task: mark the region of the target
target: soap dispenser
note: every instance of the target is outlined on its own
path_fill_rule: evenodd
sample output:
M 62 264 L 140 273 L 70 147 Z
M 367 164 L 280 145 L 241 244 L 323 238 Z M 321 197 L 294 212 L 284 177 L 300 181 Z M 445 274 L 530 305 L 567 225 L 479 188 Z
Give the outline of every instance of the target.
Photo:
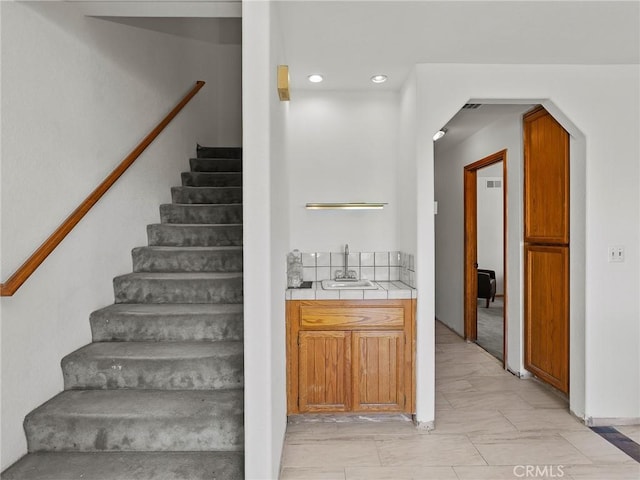
M 287 255 L 287 284 L 288 288 L 298 288 L 301 286 L 303 279 L 303 274 L 302 255 L 299 250 L 295 249 Z

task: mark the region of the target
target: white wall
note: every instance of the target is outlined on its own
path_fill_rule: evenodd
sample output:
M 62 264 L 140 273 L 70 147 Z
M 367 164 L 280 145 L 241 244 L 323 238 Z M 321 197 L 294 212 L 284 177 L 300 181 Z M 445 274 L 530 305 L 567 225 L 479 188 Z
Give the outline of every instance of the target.
M 245 477 L 249 479 L 270 479 L 278 477 L 286 422 L 286 393 L 284 292 L 286 287 L 285 254 L 289 248 L 288 215 L 287 160 L 283 152 L 285 140 L 284 122 L 289 105 L 277 101 L 276 68 L 284 60 L 277 27 L 278 21 L 277 11 L 271 2 L 249 1 L 243 3 L 243 123 L 244 261 L 245 427 Z
M 640 418 L 640 356 L 638 345 L 640 334 L 640 301 L 637 294 L 640 290 L 639 223 L 640 198 L 638 188 L 640 148 L 635 132 L 640 130 L 640 93 L 637 87 L 640 80 L 639 66 L 517 65 L 425 65 L 417 66 L 419 101 L 418 131 L 433 132 L 446 122 L 465 103 L 471 100 L 484 99 L 541 101 L 574 137 L 584 134 L 586 143 L 572 141 L 585 156 L 583 185 L 572 183 L 572 199 L 584 198 L 585 203 L 573 202 L 571 206 L 572 283 L 571 288 L 571 351 L 584 352 L 583 359 L 571 357 L 571 408 L 576 413 L 593 419 L 616 418 L 631 420 Z M 428 172 L 433 169 L 433 150 L 423 148 L 418 150 L 418 162 L 428 166 L 418 180 L 427 189 L 432 180 Z M 607 263 L 607 245 L 626 245 L 625 263 Z M 419 228 L 428 228 L 430 221 L 426 207 L 419 215 Z M 580 264 L 584 265 L 584 281 L 574 275 Z M 572 154 L 572 172 L 578 166 Z M 418 281 L 423 270 L 419 262 Z M 584 316 L 576 317 L 575 313 L 584 311 Z M 418 348 L 429 348 L 420 342 Z M 610 167 L 615 158 L 615 170 Z
M 3 282 L 147 133 L 200 78 L 208 83 L 186 108 L 13 297 L 1 298 L 2 330 L 2 470 L 27 452 L 22 423 L 27 413 L 63 389 L 60 361 L 62 357 L 90 341 L 89 312 L 113 302 L 112 277 L 131 271 L 130 249 L 146 243 L 145 225 L 159 221 L 158 205 L 170 201 L 170 186 L 180 183 L 180 172 L 188 168 L 188 157 L 195 154 L 195 143 L 241 145 L 240 102 L 240 45 L 211 43 L 83 16 L 67 2 L 1 2 L 2 80 L 1 131 L 2 243 L 1 269 Z
M 496 295 L 504 295 L 503 241 L 503 198 L 502 175 L 494 176 L 488 174 L 482 170 L 498 168 L 501 174 L 502 162 L 480 170 L 477 177 L 477 261 L 479 267 L 495 271 L 496 279 Z M 488 181 L 499 181 L 501 186 L 490 188 L 486 187 Z
M 399 108 L 397 94 L 393 92 L 369 92 L 301 91 L 292 91 L 287 121 L 287 150 L 291 212 L 290 230 L 292 247 L 305 251 L 340 251 L 347 242 L 352 251 L 381 251 L 398 249 L 396 225 L 399 208 L 396 199 L 396 167 L 398 160 L 397 140 Z M 364 202 L 388 202 L 383 210 L 349 211 L 305 210 L 307 202 Z
M 438 154 L 435 159 L 436 197 L 438 204 L 435 233 L 436 243 L 436 317 L 460 334 L 464 333 L 463 317 L 464 279 L 464 239 L 463 170 L 465 166 L 503 149 L 507 149 L 507 178 L 505 183 L 507 190 L 507 296 L 507 367 L 515 372 L 522 372 L 521 351 L 521 321 L 522 315 L 521 284 L 522 272 L 521 268 L 522 216 L 522 160 L 523 154 L 521 113 L 516 113 L 487 126 L 464 141 Z M 478 256 L 484 247 L 480 239 L 480 206 L 478 222 Z M 502 203 L 502 188 L 498 195 Z M 478 261 L 483 269 L 485 264 Z M 503 217 L 500 211 L 500 224 Z M 524 112 L 529 107 L 523 107 Z
M 287 252 L 291 250 L 290 243 L 290 195 L 289 191 L 290 175 L 288 166 L 290 159 L 286 153 L 286 140 L 289 133 L 286 128 L 290 106 L 290 102 L 280 102 L 277 93 L 277 84 L 274 65 L 286 64 L 279 25 L 280 21 L 275 5 L 271 2 L 271 63 L 269 91 L 270 107 L 270 169 L 271 203 L 271 349 L 272 374 L 271 381 L 273 386 L 270 419 L 272 426 L 271 444 L 271 471 L 275 474 L 280 464 L 286 426 L 286 344 L 284 292 L 286 288 L 286 267 L 285 260 Z M 259 403 L 260 397 L 253 401 Z M 265 445 L 255 446 L 263 449 Z

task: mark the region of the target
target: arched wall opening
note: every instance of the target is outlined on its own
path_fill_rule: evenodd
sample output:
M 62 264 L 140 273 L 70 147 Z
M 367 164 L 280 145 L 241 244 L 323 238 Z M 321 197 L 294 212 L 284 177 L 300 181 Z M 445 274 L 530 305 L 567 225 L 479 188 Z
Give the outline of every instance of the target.
M 425 64 L 417 66 L 411 81 L 415 83 L 415 139 L 417 275 L 420 298 L 417 322 L 417 421 L 427 423 L 434 420 L 433 381 L 435 368 L 433 338 L 436 282 L 434 263 L 434 156 L 432 135 L 470 99 L 497 102 L 533 102 L 543 104 L 571 135 L 571 377 L 570 410 L 591 424 L 606 418 L 638 419 L 639 389 L 637 299 L 621 296 L 614 285 L 602 281 L 610 274 L 629 283 L 629 288 L 640 288 L 639 276 L 636 271 L 637 253 L 634 246 L 632 262 L 614 272 L 606 257 L 607 246 L 611 241 L 626 244 L 637 243 L 638 229 L 628 228 L 624 218 L 638 218 L 638 194 L 634 186 L 638 177 L 637 157 L 640 149 L 629 133 L 639 126 L 637 81 L 639 76 L 637 66 L 527 65 L 461 65 Z M 611 177 L 607 160 L 616 159 L 615 182 Z M 617 89 L 610 89 L 606 85 L 615 81 Z M 625 367 L 625 375 L 619 370 L 622 363 Z M 608 214 L 607 209 L 617 212 L 615 216 Z M 606 354 L 615 347 L 616 354 Z

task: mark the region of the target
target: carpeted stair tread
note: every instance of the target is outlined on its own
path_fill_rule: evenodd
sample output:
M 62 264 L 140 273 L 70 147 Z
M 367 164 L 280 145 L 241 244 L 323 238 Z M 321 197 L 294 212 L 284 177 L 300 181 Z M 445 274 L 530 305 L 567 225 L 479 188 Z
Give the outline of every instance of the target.
M 2 474 L 2 480 L 156 480 L 240 480 L 244 478 L 244 460 L 242 452 L 64 452 L 40 452 L 27 455 Z
M 209 450 L 238 451 L 243 450 L 243 390 L 190 390 L 184 391 L 156 390 L 122 390 L 71 390 L 63 392 L 27 415 L 24 424 L 28 442 L 29 452 L 48 451 L 203 451 Z
M 237 186 L 229 187 L 214 187 L 202 186 L 198 187 L 186 186 L 171 187 L 172 203 L 181 204 L 238 204 L 242 203 L 243 197 L 242 187 Z
M 197 150 L 196 148 L 198 158 L 230 158 L 241 159 L 243 154 L 242 147 L 209 147 L 197 145 Z
M 114 278 L 115 303 L 243 303 L 242 290 L 243 282 L 241 273 L 169 273 L 151 272 L 149 273 L 131 273 Z
M 241 272 L 243 265 L 243 251 L 241 246 L 183 247 L 149 246 L 133 248 L 132 255 L 134 272 Z
M 196 172 L 238 172 L 242 171 L 242 159 L 214 158 L 200 158 L 190 158 L 189 162 L 191 171 Z
M 64 357 L 62 361 L 62 366 L 65 389 L 89 388 L 94 389 L 113 389 L 118 388 L 186 390 L 242 388 L 243 382 L 243 343 L 238 341 L 216 342 L 122 342 L 92 343 Z
M 241 204 L 164 204 L 160 206 L 160 215 L 162 223 L 183 224 L 235 224 L 242 223 L 243 208 Z
M 242 173 L 238 172 L 182 172 L 181 175 L 182 185 L 185 186 L 201 187 L 210 186 L 214 187 L 235 186 L 242 186 Z
M 150 246 L 237 246 L 242 245 L 243 239 L 243 226 L 239 222 L 238 224 L 152 224 L 147 226 L 148 242 Z
M 93 342 L 126 341 L 212 341 L 226 340 L 237 341 L 243 339 L 243 304 L 113 304 L 92 313 L 90 318 Z

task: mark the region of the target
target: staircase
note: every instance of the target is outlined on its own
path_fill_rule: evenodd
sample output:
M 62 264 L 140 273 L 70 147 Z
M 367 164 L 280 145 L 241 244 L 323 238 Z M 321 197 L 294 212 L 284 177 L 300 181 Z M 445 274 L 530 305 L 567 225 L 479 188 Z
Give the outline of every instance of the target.
M 182 174 L 182 186 L 172 188 L 172 204 L 160 206 L 161 223 L 148 226 L 149 246 L 133 249 L 133 273 L 114 278 L 115 304 L 90 314 L 93 342 L 62 359 L 64 391 L 26 416 L 24 424 L 30 453 L 3 473 L 2 480 L 37 480 L 240 479 L 244 469 L 243 407 L 242 204 L 242 156 L 240 148 L 198 147 L 198 158 L 190 159 L 190 171 Z

